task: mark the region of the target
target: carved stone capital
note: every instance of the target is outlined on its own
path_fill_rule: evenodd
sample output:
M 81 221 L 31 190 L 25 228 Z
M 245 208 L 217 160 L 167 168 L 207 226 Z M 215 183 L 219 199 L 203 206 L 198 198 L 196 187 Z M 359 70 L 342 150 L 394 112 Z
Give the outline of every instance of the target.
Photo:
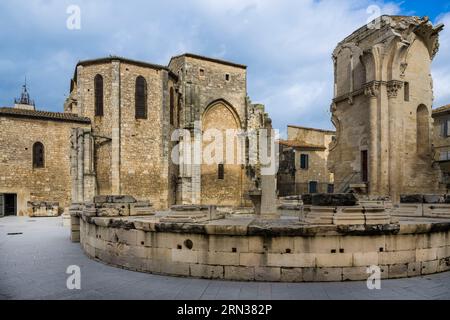
M 369 97 L 372 98 L 374 98 L 378 96 L 380 89 L 380 82 L 377 81 L 373 81 L 369 83 L 364 87 L 364 94 Z
M 387 92 L 388 98 L 396 98 L 398 94 L 398 92 L 403 86 L 403 82 L 401 81 L 396 80 L 392 80 L 387 83 Z

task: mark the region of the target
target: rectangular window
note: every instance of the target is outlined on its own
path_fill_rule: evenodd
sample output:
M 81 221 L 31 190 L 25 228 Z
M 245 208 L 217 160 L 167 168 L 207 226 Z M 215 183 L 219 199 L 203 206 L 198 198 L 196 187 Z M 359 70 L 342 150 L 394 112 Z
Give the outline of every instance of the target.
M 362 152 L 361 150 L 361 176 L 362 182 L 368 182 L 368 152 L 367 150 L 363 150 Z
M 226 81 L 230 81 L 230 74 L 225 74 L 225 79 Z
M 218 179 L 220 180 L 224 180 L 224 164 L 219 164 L 218 167 Z
M 409 84 L 410 83 L 406 82 L 404 84 L 404 101 L 410 101 L 410 89 Z
M 308 170 L 309 166 L 309 155 L 305 154 L 301 154 L 300 157 L 300 168 L 306 170 Z
M 318 185 L 317 181 L 310 181 L 309 184 L 309 193 L 314 194 L 312 193 L 316 193 L 318 192 L 317 189 Z
M 327 189 L 327 193 L 334 193 L 334 184 L 328 184 Z
M 449 131 L 450 125 L 450 120 L 446 120 L 444 125 L 445 125 L 444 131 L 445 129 L 445 135 L 443 136 L 448 137 L 450 136 L 450 129 Z
M 205 74 L 205 70 L 201 68 L 200 67 L 199 72 L 199 73 L 202 78 Z

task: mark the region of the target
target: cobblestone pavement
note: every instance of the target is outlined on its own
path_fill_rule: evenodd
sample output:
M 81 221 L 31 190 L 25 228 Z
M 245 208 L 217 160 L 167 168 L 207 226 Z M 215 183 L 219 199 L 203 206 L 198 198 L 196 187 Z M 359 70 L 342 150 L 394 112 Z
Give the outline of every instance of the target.
M 365 282 L 319 283 L 275 283 L 237 282 L 181 278 L 146 274 L 119 269 L 88 259 L 81 250 L 79 244 L 69 242 L 69 228 L 62 227 L 62 218 L 0 217 L 0 299 L 227 299 L 275 299 L 279 300 L 300 299 L 450 299 L 450 272 L 416 278 L 392 280 L 383 280 L 381 290 L 368 290 Z M 66 283 L 68 276 L 65 271 L 69 265 L 78 265 L 81 269 L 81 290 L 67 290 Z

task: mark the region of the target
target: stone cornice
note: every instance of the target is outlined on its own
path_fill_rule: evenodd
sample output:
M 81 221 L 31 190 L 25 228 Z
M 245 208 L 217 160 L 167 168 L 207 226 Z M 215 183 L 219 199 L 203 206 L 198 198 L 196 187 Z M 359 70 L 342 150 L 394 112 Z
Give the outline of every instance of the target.
M 348 99 L 350 104 L 354 103 L 353 102 L 353 98 L 364 94 L 365 95 L 370 98 L 378 96 L 380 92 L 381 86 L 386 86 L 387 92 L 389 98 L 393 98 L 397 97 L 398 91 L 400 89 L 403 87 L 403 81 L 395 80 L 385 81 L 381 81 L 375 80 L 364 84 L 362 88 L 349 93 L 344 94 L 334 98 L 332 103 L 338 103 Z

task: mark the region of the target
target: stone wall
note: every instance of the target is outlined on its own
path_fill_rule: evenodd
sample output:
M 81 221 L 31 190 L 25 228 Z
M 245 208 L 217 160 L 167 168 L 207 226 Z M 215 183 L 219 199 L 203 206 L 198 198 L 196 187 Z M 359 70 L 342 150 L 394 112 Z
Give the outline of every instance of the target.
M 260 226 L 231 225 L 221 224 L 200 225 L 159 223 L 155 220 L 138 218 L 131 220 L 110 221 L 110 219 L 82 217 L 73 223 L 75 229 L 79 228 L 82 248 L 88 256 L 112 265 L 138 271 L 160 274 L 216 279 L 296 282 L 309 281 L 329 281 L 366 280 L 369 276 L 366 269 L 374 264 L 381 268 L 382 279 L 409 277 L 423 275 L 450 270 L 450 235 L 448 223 L 435 225 L 430 223 L 397 225 L 386 229 L 377 227 L 372 230 L 356 230 L 329 226 L 319 227 L 315 226 L 292 227 L 288 232 L 264 230 L 262 236 Z
M 83 116 L 93 119 L 93 133 L 95 141 L 95 169 L 98 194 L 102 195 L 113 194 L 129 194 L 140 200 L 151 201 L 158 208 L 166 208 L 175 202 L 175 168 L 169 160 L 172 145 L 170 141 L 170 135 L 175 126 L 170 124 L 169 95 L 170 87 L 174 86 L 173 78 L 168 76 L 168 71 L 161 67 L 154 67 L 117 59 L 78 65 L 77 86 L 78 93 L 77 102 Z M 137 76 L 143 76 L 147 83 L 147 119 L 135 119 L 135 85 Z M 95 107 L 94 78 L 98 73 L 103 77 L 104 89 L 104 105 L 103 116 L 95 116 Z M 175 95 L 175 112 L 177 108 Z
M 0 193 L 17 193 L 18 215 L 25 215 L 27 211 L 27 201 L 36 201 L 58 202 L 61 208 L 67 207 L 71 201 L 71 192 L 70 149 L 70 140 L 72 128 L 77 127 L 90 127 L 83 124 L 72 122 L 6 116 L 0 115 Z M 33 146 L 34 142 L 40 142 L 44 145 L 45 155 L 45 168 L 33 168 L 32 157 Z
M 246 67 L 223 61 L 188 54 L 172 58 L 169 67 L 179 78 L 178 85 L 181 96 L 182 121 L 181 127 L 190 131 L 193 138 L 195 121 L 203 121 L 201 129 L 215 128 L 222 131 L 229 129 L 241 129 L 245 131 L 250 128 L 255 129 L 263 127 L 265 119 L 264 106 L 252 106 L 247 97 Z M 251 185 L 251 178 L 245 174 L 245 165 L 225 165 L 225 180 L 217 179 L 218 165 L 201 165 L 194 164 L 180 168 L 179 194 L 180 202 L 186 204 L 208 204 L 212 203 L 236 206 L 251 205 L 245 195 Z M 243 157 L 248 158 L 247 150 Z

